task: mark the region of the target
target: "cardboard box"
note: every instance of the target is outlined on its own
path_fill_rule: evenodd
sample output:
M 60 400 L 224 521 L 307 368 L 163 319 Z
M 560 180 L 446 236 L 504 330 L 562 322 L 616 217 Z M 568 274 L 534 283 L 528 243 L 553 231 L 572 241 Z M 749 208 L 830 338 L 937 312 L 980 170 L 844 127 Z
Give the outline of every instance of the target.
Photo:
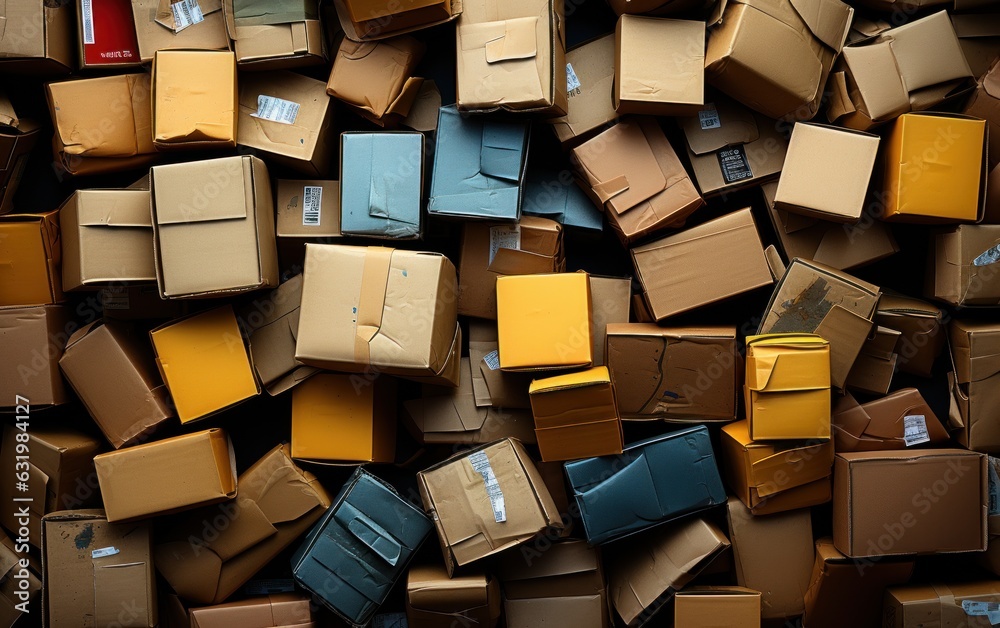
M 498 581 L 492 576 L 476 573 L 450 578 L 443 566 L 435 565 L 413 566 L 407 574 L 406 599 L 406 616 L 408 626 L 412 628 L 435 628 L 456 622 L 460 625 L 471 624 L 485 628 L 494 628 L 499 621 L 501 610 L 500 587 Z
M 237 11 L 233 0 L 222 0 L 222 6 L 226 19 L 226 26 L 229 38 L 233 40 L 236 60 L 241 67 L 259 71 L 268 71 L 326 64 L 328 60 L 324 39 L 323 26 L 319 19 L 318 3 L 254 4 L 241 5 Z
M 804 625 L 819 628 L 836 628 L 848 625 L 864 628 L 882 628 L 882 608 L 883 594 L 886 587 L 904 583 L 909 580 L 914 569 L 914 560 L 884 558 L 880 560 L 858 562 L 839 553 L 830 538 L 821 538 L 816 543 L 816 558 L 809 587 L 805 595 Z
M 0 407 L 11 411 L 18 403 L 18 396 L 29 401 L 32 407 L 38 408 L 66 403 L 73 399 L 59 371 L 58 362 L 63 353 L 67 330 L 76 329 L 76 323 L 72 322 L 69 310 L 62 306 L 50 305 L 34 307 L 0 307 L 0 351 L 5 359 L 0 362 Z
M 925 296 L 957 306 L 1000 306 L 1000 276 L 995 265 L 1000 258 L 1000 225 L 958 225 L 932 235 L 932 242 L 934 259 L 926 278 Z
M 156 277 L 153 250 L 153 236 L 150 212 L 150 193 L 146 190 L 89 189 L 75 191 L 60 207 L 59 214 L 62 254 L 62 285 L 65 290 L 99 287 L 104 284 L 155 283 Z
M 190 609 L 190 628 L 225 628 L 236 625 L 246 628 L 311 628 L 316 625 L 309 597 L 296 593 L 280 593 L 238 601 Z
M 0 215 L 13 211 L 13 199 L 22 178 L 29 156 L 39 137 L 40 126 L 35 120 L 19 118 L 7 99 L 0 93 Z
M 82 327 L 71 335 L 59 364 L 65 377 L 107 440 L 115 449 L 147 439 L 151 433 L 175 415 L 172 400 L 159 374 L 145 333 L 141 338 L 136 329 L 119 322 L 101 319 Z
M 544 552 L 505 552 L 499 556 L 498 574 L 502 582 L 504 612 L 507 628 L 530 628 L 545 624 L 577 626 L 581 628 L 609 628 L 609 609 L 606 585 L 598 549 L 578 540 L 566 540 L 551 544 Z
M 332 180 L 294 180 L 278 179 L 276 183 L 276 235 L 280 238 L 340 238 L 341 232 L 340 182 Z
M 629 626 L 653 625 L 655 614 L 674 593 L 696 577 L 712 561 L 730 547 L 728 539 L 715 525 L 702 518 L 688 518 L 635 537 L 617 545 L 614 551 L 606 554 L 605 563 L 608 574 L 608 588 L 613 607 L 623 622 Z
M 573 149 L 571 155 L 580 185 L 597 206 L 603 208 L 609 224 L 625 245 L 651 234 L 667 229 L 680 227 L 691 214 L 705 204 L 656 120 L 651 118 L 638 118 L 620 122 Z
M 615 72 L 615 37 L 610 34 L 581 45 L 567 52 L 567 91 L 568 99 L 566 115 L 545 120 L 551 125 L 556 136 L 564 147 L 590 136 L 609 125 L 618 117 L 611 95 L 613 89 Z
M 76 33 L 78 42 L 79 66 L 83 70 L 123 67 L 135 67 L 141 64 L 135 26 L 132 14 L 131 0 L 115 0 L 96 3 L 79 0 L 75 3 L 77 7 Z
M 552 116 L 567 114 L 567 86 L 563 3 L 553 0 L 462 0 L 463 10 L 456 27 L 457 72 L 456 79 L 457 107 L 463 111 L 486 112 L 498 111 L 527 112 Z
M 549 219 L 524 216 L 516 224 L 504 223 L 466 222 L 463 227 L 458 269 L 459 279 L 458 314 L 497 320 L 497 302 L 496 281 L 499 276 L 533 274 L 557 273 L 565 271 L 565 253 L 563 247 L 563 227 L 558 223 Z
M 720 26 L 712 30 L 708 39 L 705 67 L 707 81 L 727 94 L 768 117 L 807 120 L 816 114 L 820 106 L 828 76 L 845 42 L 854 13 L 854 9 L 837 0 L 737 0 L 726 5 Z
M 875 318 L 877 324 L 899 331 L 901 335 L 896 351 L 900 357 L 898 362 L 900 371 L 924 377 L 931 377 L 934 362 L 944 349 L 946 336 L 943 326 L 944 312 L 936 306 L 924 301 L 895 294 L 883 294 L 879 301 Z
M 727 422 L 736 419 L 737 411 L 739 369 L 736 363 L 742 361 L 737 352 L 735 326 L 664 328 L 648 323 L 620 323 L 607 325 L 607 363 L 615 388 L 616 401 L 623 420 L 642 420 L 661 419 L 673 422 Z
M 516 220 L 520 217 L 523 188 L 527 162 L 529 126 L 523 122 L 499 121 L 482 117 L 463 117 L 453 105 L 439 110 L 430 194 L 427 207 L 428 214 L 461 218 L 475 218 Z
M 565 463 L 566 475 L 582 520 L 588 542 L 598 544 L 651 527 L 661 522 L 723 503 L 725 496 L 706 426 L 695 426 L 629 444 L 621 456 L 584 459 Z
M 830 439 L 830 419 L 830 343 L 819 335 L 800 333 L 778 333 L 746 337 L 746 377 L 744 391 L 746 415 L 749 422 L 749 435 L 753 440 Z
M 297 459 L 319 462 L 351 464 L 370 463 L 390 463 L 394 461 L 396 441 L 396 382 L 392 378 L 380 377 L 370 382 L 358 377 L 345 374 L 319 373 L 294 389 L 292 396 L 292 456 Z
M 288 71 L 275 71 L 264 73 L 247 73 L 240 78 L 237 145 L 254 149 L 273 164 L 288 167 L 313 178 L 321 178 L 328 173 L 332 160 L 332 129 L 333 105 L 322 82 Z
M 165 439 L 95 456 L 93 460 L 104 501 L 108 521 L 116 523 L 158 516 L 224 501 L 236 497 L 237 479 L 234 454 L 228 436 L 219 427 Z
M 32 556 L 18 555 L 16 543 L 0 530 L 0 584 L 0 626 L 11 628 L 24 616 L 37 609 L 37 602 L 42 590 L 40 563 Z M 27 584 L 20 586 L 21 580 Z M 26 561 L 22 565 L 21 560 Z
M 502 404 L 478 406 L 473 384 L 473 368 L 469 358 L 461 358 L 461 369 L 458 388 L 425 385 L 422 389 L 423 396 L 404 401 L 400 418 L 416 440 L 423 444 L 464 444 L 475 445 L 489 443 L 501 438 L 515 438 L 525 443 L 536 444 L 533 417 L 526 409 L 506 407 Z M 529 390 L 525 381 L 524 392 Z
M 834 544 L 839 551 L 853 558 L 915 554 L 984 551 L 987 546 L 987 459 L 985 455 L 958 449 L 928 449 L 917 451 L 895 451 L 838 453 L 835 459 L 833 517 Z
M 230 41 L 220 0 L 199 0 L 203 21 L 184 26 L 179 30 L 174 30 L 182 25 L 175 22 L 170 3 L 163 0 L 132 0 L 132 9 L 138 43 L 139 54 L 144 64 L 151 63 L 157 50 L 187 49 L 196 50 L 230 50 Z
M 621 278 L 611 277 L 601 277 L 591 275 L 589 280 L 591 289 L 592 313 L 592 349 L 594 366 L 603 366 L 606 362 L 606 345 L 607 329 L 609 325 L 627 323 L 630 319 L 632 281 L 630 277 Z
M 173 589 L 187 600 L 199 604 L 219 604 L 238 590 L 312 526 L 331 504 L 331 498 L 314 475 L 300 468 L 293 462 L 287 444 L 272 449 L 239 476 L 239 495 L 236 500 L 187 512 L 165 520 L 158 530 L 154 550 L 157 569 Z M 225 521 L 228 525 L 206 528 L 205 521 Z M 202 617 L 215 616 L 206 609 L 197 613 L 192 609 L 192 621 L 203 612 Z M 277 607 L 272 598 L 272 610 Z M 201 628 L 211 628 L 206 622 Z M 227 616 L 237 611 L 226 611 Z
M 273 199 L 267 169 L 263 161 L 252 156 L 236 156 L 201 161 L 185 162 L 153 167 L 151 171 L 152 209 L 157 280 L 162 298 L 205 298 L 222 296 L 278 286 L 277 252 L 275 243 Z
M 359 467 L 345 484 L 329 509 L 307 535 L 292 559 L 292 571 L 297 584 L 313 594 L 314 598 L 351 625 L 366 625 L 385 600 L 397 579 L 402 576 L 414 554 L 433 529 L 432 523 L 424 513 L 399 496 L 394 489 Z
M 897 368 L 898 356 L 895 351 L 901 337 L 901 332 L 880 326 L 876 326 L 871 335 L 864 344 L 845 382 L 846 389 L 879 396 L 887 395 L 891 386 L 892 378 Z
M 889 226 L 881 221 L 864 219 L 855 224 L 831 222 L 775 208 L 776 182 L 768 182 L 761 185 L 769 217 L 786 260 L 797 258 L 808 259 L 839 270 L 849 270 L 875 262 L 897 253 L 900 249 Z M 864 210 L 868 217 L 874 206 L 870 204 Z
M 693 587 L 678 592 L 675 598 L 674 623 L 675 628 L 711 628 L 723 625 L 739 628 L 760 628 L 761 616 L 762 592 L 740 587 L 721 587 Z
M 137 628 L 157 627 L 156 583 L 152 557 L 152 529 L 147 522 L 124 524 L 109 523 L 103 510 L 66 510 L 49 514 L 44 518 L 42 536 L 43 576 L 46 585 L 43 597 L 43 614 L 46 626 L 56 628 L 80 626 L 82 617 L 92 618 L 94 626 L 126 625 Z
M 704 84 L 706 28 L 704 22 L 626 15 L 619 17 L 615 33 L 615 73 L 613 100 L 616 111 L 620 114 L 637 114 L 671 116 L 691 115 L 704 105 Z
M 949 440 L 949 434 L 916 388 L 904 388 L 889 395 L 861 405 L 849 394 L 835 402 L 832 418 L 837 451 L 870 451 L 903 449 L 924 444 L 942 446 Z
M 887 588 L 885 592 L 883 610 L 883 625 L 887 628 L 913 628 L 932 623 L 943 628 L 963 628 L 968 626 L 991 625 L 993 604 L 1000 602 L 1000 586 L 995 582 L 977 581 L 971 582 L 946 584 L 937 582 L 925 585 L 911 585 Z
M 585 273 L 555 273 L 532 275 L 515 275 L 499 277 L 496 282 L 498 310 L 499 361 L 501 370 L 547 370 L 590 366 L 593 361 L 591 331 L 592 323 L 591 294 L 589 276 Z
M 377 40 L 445 23 L 456 19 L 462 12 L 463 4 L 461 0 L 419 0 L 415 2 L 402 4 L 384 0 L 335 0 L 334 4 L 342 29 L 349 38 L 358 41 Z
M 621 422 L 616 405 L 614 389 L 607 367 L 601 366 L 584 371 L 534 380 L 529 389 L 537 441 L 544 462 L 568 460 L 608 455 L 621 455 L 623 443 Z
M 453 386 L 457 384 L 461 338 L 457 322 L 456 301 L 457 281 L 454 267 L 447 257 L 439 254 L 370 247 L 307 244 L 302 301 L 296 347 L 296 359 L 306 364 L 325 369 L 421 378 L 444 377 Z M 336 303 L 352 303 L 356 311 L 330 305 Z
M 751 211 L 745 208 L 653 242 L 631 249 L 631 256 L 651 315 L 657 321 L 738 295 L 773 283 L 773 277 L 769 268 Z
M 751 440 L 747 420 L 727 424 L 722 428 L 720 453 L 724 459 L 723 471 L 727 486 L 756 516 L 809 507 L 830 501 L 831 496 L 830 481 L 834 455 L 834 442 L 829 440 L 822 442 L 815 439 L 803 442 L 778 441 L 774 442 Z M 816 489 L 825 486 L 825 491 Z
M 814 552 L 811 517 L 809 509 L 799 509 L 767 516 L 756 516 L 738 498 L 730 497 L 728 501 L 728 524 L 735 566 L 736 582 L 741 586 L 761 591 L 760 614 L 764 619 L 777 620 L 799 616 L 804 610 L 803 597 L 810 583 Z
M 182 424 L 202 419 L 259 394 L 260 390 L 251 367 L 249 356 L 231 305 L 226 305 L 165 324 L 151 331 L 150 336 L 158 369 L 170 392 L 179 419 Z M 206 382 L 212 382 L 211 388 L 206 388 Z
M 1000 224 L 1000 189 L 1000 167 L 994 167 L 987 176 L 987 191 L 985 203 L 983 223 L 988 224 Z
M 453 575 L 456 568 L 524 543 L 547 528 L 561 529 L 564 524 L 548 491 L 532 461 L 519 441 L 508 438 L 456 454 L 448 459 L 417 474 L 418 487 L 425 510 L 431 515 L 439 538 L 449 576 Z
M 490 406 L 502 408 L 530 409 L 528 389 L 534 376 L 529 372 L 502 372 L 499 367 L 499 353 L 498 330 L 496 323 L 473 319 L 469 321 L 469 356 L 472 369 L 472 384 L 477 407 L 486 407 Z
M 424 137 L 418 132 L 367 133 L 342 133 L 340 150 L 341 210 L 341 227 L 343 235 L 350 235 L 392 239 L 416 239 L 422 237 L 422 205 Z
M 774 290 L 764 319 L 758 329 L 758 334 L 799 333 L 817 334 L 830 342 L 830 385 L 841 390 L 853 365 L 872 329 L 874 314 L 881 292 L 879 287 L 842 272 L 808 260 L 793 259 Z
M 0 216 L 0 307 L 15 306 L 44 305 L 64 301 L 60 269 L 62 246 L 61 248 L 58 209 L 46 213 L 30 214 L 15 214 Z
M 0 68 L 5 73 L 45 75 L 66 74 L 77 65 L 73 43 L 74 9 L 71 3 L 47 4 L 42 0 L 26 0 L 4 8 L 3 14 L 6 32 L 19 35 L 4 38 L 0 45 Z
M 780 176 L 774 202 L 777 209 L 836 222 L 857 222 L 862 216 L 869 184 L 879 145 L 879 137 L 871 134 L 815 124 L 796 123 L 793 128 L 784 166 Z
M 832 93 L 827 111 L 827 120 L 840 126 L 862 130 L 890 121 L 902 114 L 934 108 L 945 100 L 966 93 L 974 84 L 974 78 L 947 13 L 940 10 L 933 14 L 884 31 L 874 37 L 844 47 L 840 60 L 830 78 L 829 88 Z
M 951 358 L 954 369 L 952 389 L 961 424 L 957 434 L 957 440 L 962 446 L 979 451 L 1000 452 L 1000 431 L 997 427 L 997 419 L 1000 414 L 1000 369 L 1000 326 L 990 322 L 952 321 L 950 325 Z
M 0 487 L 0 498 L 14 505 L 14 498 L 30 498 L 30 502 L 6 510 L 0 517 L 0 524 L 13 533 L 26 528 L 30 535 L 23 538 L 36 547 L 41 541 L 41 521 L 44 514 L 65 509 L 95 506 L 101 500 L 93 485 L 94 473 L 94 456 L 105 449 L 104 443 L 96 436 L 69 427 L 62 423 L 32 423 L 27 427 L 28 440 L 26 444 L 30 455 L 27 472 L 23 467 L 23 461 L 18 461 L 17 436 L 25 431 L 13 424 L 4 425 L 0 455 L 0 464 L 12 480 Z M 27 491 L 15 491 L 15 480 L 27 483 Z M 27 507 L 28 515 L 24 517 L 22 507 Z
M 991 171 L 1000 161 L 1000 65 L 994 62 L 985 74 L 979 73 L 974 74 L 980 77 L 976 88 L 962 109 L 962 114 L 986 121 L 988 142 L 988 167 Z M 954 16 L 958 18 L 967 16 Z
M 239 99 L 236 83 L 236 58 L 232 52 L 193 50 L 157 50 L 154 54 L 152 70 L 152 123 L 153 144 L 157 150 L 177 150 L 234 148 L 237 140 L 237 106 Z
M 335 58 L 326 88 L 328 94 L 344 102 L 354 112 L 378 125 L 390 128 L 397 126 L 409 113 L 419 93 L 424 80 L 413 76 L 414 69 L 423 57 L 426 46 L 420 41 L 408 35 L 376 42 L 357 42 L 345 37 L 341 42 Z
M 573 183 L 572 174 L 566 170 L 558 171 L 539 168 L 532 168 L 527 175 L 523 197 L 522 214 L 552 219 L 566 227 L 597 232 L 603 231 L 603 217 L 600 209 L 595 206 L 579 186 Z

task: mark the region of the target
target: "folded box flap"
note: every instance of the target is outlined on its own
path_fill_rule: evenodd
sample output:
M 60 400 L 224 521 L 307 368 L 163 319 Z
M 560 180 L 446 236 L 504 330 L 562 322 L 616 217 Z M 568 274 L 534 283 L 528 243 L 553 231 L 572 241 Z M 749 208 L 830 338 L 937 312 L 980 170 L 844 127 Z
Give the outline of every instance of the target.
M 154 563 L 156 568 L 177 594 L 186 599 L 207 603 L 214 601 L 221 577 L 223 560 L 216 552 L 202 543 L 200 537 L 196 537 L 199 543 L 192 543 L 187 538 L 159 543 L 154 546 Z
M 861 45 L 846 47 L 842 54 L 847 66 L 849 75 L 856 85 L 864 103 L 865 112 L 872 120 L 882 121 L 910 110 L 909 94 L 901 76 L 890 40 Z
M 523 124 L 500 122 L 488 120 L 484 122 L 480 158 L 480 172 L 484 175 L 515 182 L 519 181 L 523 164 L 525 137 L 525 129 Z
M 255 502 L 245 499 L 238 499 L 238 516 L 233 516 L 225 532 L 220 534 L 212 541 L 206 543 L 219 557 L 224 562 L 236 556 L 271 536 L 277 532 L 264 513 Z
M 533 58 L 537 53 L 536 30 L 537 16 L 473 24 L 459 24 L 462 51 L 484 49 L 488 63 L 496 63 L 509 60 Z
M 814 36 L 836 52 L 840 52 L 844 45 L 853 19 L 854 9 L 846 4 L 837 0 L 791 0 L 792 5 Z
M 307 477 L 286 457 L 283 465 L 274 471 L 266 482 L 260 496 L 255 500 L 258 507 L 272 525 L 284 523 L 297 520 L 314 509 L 323 506 L 322 496 L 318 494 Z
M 337 522 L 348 531 L 359 541 L 369 548 L 391 566 L 395 566 L 401 557 L 403 549 L 399 541 L 380 525 L 348 502 L 343 502 L 334 515 Z
M 911 92 L 927 87 L 966 77 L 972 78 L 972 73 L 958 40 L 956 33 L 946 11 L 942 11 L 887 32 L 899 72 L 907 91 Z
M 133 227 L 152 228 L 152 220 L 148 203 L 144 205 L 134 203 L 108 199 L 102 202 L 100 207 L 81 213 L 79 225 L 86 226 Z
M 742 145 L 756 141 L 760 136 L 756 117 L 750 109 L 742 106 L 726 98 L 719 97 L 707 106 L 709 110 L 713 105 L 718 118 L 718 125 L 703 128 L 700 116 L 683 117 L 678 119 L 685 135 L 687 145 L 694 154 L 701 155 L 712 153 L 728 146 Z
M 617 212 L 622 213 L 668 188 L 666 177 L 655 155 L 643 124 L 633 120 L 619 123 L 604 133 L 608 138 L 602 141 L 603 135 L 574 149 L 573 154 L 594 193 L 604 203 L 611 201 Z M 658 126 L 649 130 L 655 133 L 662 133 Z
M 227 220 L 242 220 L 247 218 L 248 212 L 246 204 L 241 197 L 238 202 L 226 202 L 232 200 L 220 198 L 218 203 L 180 202 L 155 204 L 155 216 L 157 225 L 181 224 Z
M 861 438 L 867 431 L 871 422 L 871 417 L 861 404 L 848 392 L 835 403 L 832 415 L 832 421 L 835 426 L 847 432 L 855 438 Z
M 552 256 L 539 254 L 521 250 L 501 248 L 497 252 L 493 260 L 488 266 L 488 270 L 503 275 L 521 275 L 551 273 L 555 271 L 555 261 Z

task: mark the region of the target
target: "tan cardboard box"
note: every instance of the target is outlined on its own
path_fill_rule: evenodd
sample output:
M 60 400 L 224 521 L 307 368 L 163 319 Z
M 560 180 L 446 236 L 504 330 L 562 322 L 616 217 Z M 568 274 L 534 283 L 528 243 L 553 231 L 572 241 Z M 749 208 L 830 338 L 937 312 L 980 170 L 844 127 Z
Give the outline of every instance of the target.
M 960 421 L 957 439 L 960 444 L 974 450 L 995 453 L 1000 451 L 1000 428 L 997 424 L 997 419 L 1000 415 L 1000 326 L 991 322 L 952 321 L 950 327 L 951 358 L 954 371 L 952 378 L 952 390 Z
M 175 22 L 169 0 L 132 0 L 132 9 L 141 59 L 143 63 L 151 63 L 157 50 L 181 49 L 208 50 L 230 50 L 230 42 L 220 0 L 198 0 L 204 21 L 185 26 L 179 30 L 175 30 L 179 25 Z
M 933 364 L 944 348 L 946 340 L 946 332 L 943 327 L 944 312 L 936 306 L 928 302 L 895 294 L 883 294 L 877 307 L 875 319 L 876 323 L 900 332 L 901 337 L 896 349 L 899 356 L 898 364 L 901 371 L 924 377 L 931 377 Z
M 568 108 L 566 116 L 548 119 L 557 137 L 564 147 L 589 137 L 610 125 L 618 117 L 611 95 L 614 82 L 615 42 L 614 35 L 610 34 L 581 45 L 566 53 L 567 69 Z
M 25 0 L 4 7 L 4 32 L 19 35 L 4 37 L 0 43 L 0 69 L 6 73 L 45 75 L 65 74 L 77 66 L 73 34 L 75 30 L 75 24 L 73 3 L 46 4 L 43 0 Z
M 50 305 L 33 307 L 0 307 L 0 353 L 5 357 L 0 362 L 0 407 L 12 411 L 18 403 L 17 396 L 28 400 L 33 408 L 63 404 L 73 399 L 58 368 L 58 360 L 62 356 L 65 342 L 70 332 L 77 328 L 69 310 L 65 306 Z
M 991 171 L 1000 161 L 1000 64 L 994 62 L 987 73 L 980 76 L 977 87 L 963 108 L 961 113 L 987 121 L 988 131 L 988 166 Z
M 227 628 L 238 625 L 244 628 L 314 628 L 316 619 L 309 597 L 300 593 L 278 593 L 238 601 L 189 609 L 190 626 L 177 628 Z M 164 604 L 161 599 L 161 613 Z M 172 623 L 166 628 L 173 628 Z
M 705 43 L 706 31 L 704 22 L 627 15 L 619 17 L 615 33 L 615 74 L 613 100 L 616 111 L 620 114 L 640 114 L 666 116 L 690 115 L 696 113 L 704 104 Z
M 498 331 L 496 323 L 475 319 L 469 321 L 469 355 L 472 372 L 472 385 L 477 407 L 494 407 L 518 409 L 530 409 L 530 402 L 527 390 L 533 377 L 531 373 L 506 372 L 500 370 Z
M 1000 601 L 1000 584 L 990 581 L 976 581 L 960 583 L 947 583 L 936 582 L 932 584 L 899 586 L 886 588 L 883 609 L 883 627 L 888 628 L 918 628 L 929 624 L 947 628 L 963 628 L 980 625 L 984 626 L 991 625 L 993 606 Z
M 63 301 L 60 266 L 62 254 L 58 209 L 49 212 L 36 214 L 12 214 L 0 216 L 0 307 L 15 306 L 44 305 Z
M 327 93 L 347 104 L 352 111 L 381 126 L 389 128 L 397 126 L 409 113 L 417 98 L 424 80 L 413 76 L 414 69 L 423 57 L 426 46 L 420 41 L 408 35 L 374 42 L 357 42 L 345 37 L 340 43 L 326 87 Z
M 745 208 L 678 233 L 632 249 L 631 256 L 651 314 L 656 321 L 772 284 L 773 280 L 750 208 Z
M 416 0 L 412 2 L 401 3 L 390 0 L 333 0 L 342 29 L 349 38 L 356 41 L 378 40 L 448 22 L 454 20 L 462 13 L 463 5 L 462 0 Z
M 760 628 L 761 616 L 762 592 L 740 587 L 719 586 L 717 587 L 691 587 L 677 593 L 675 599 L 674 628 L 713 628 L 723 622 L 732 628 Z
M 832 417 L 836 447 L 837 451 L 869 451 L 903 449 L 922 444 L 942 446 L 949 440 L 950 435 L 916 388 L 904 388 L 889 395 L 860 405 L 849 393 L 835 402 Z
M 888 394 L 898 363 L 898 355 L 895 351 L 901 337 L 901 332 L 876 325 L 871 334 L 864 344 L 845 382 L 846 389 L 879 396 Z
M 281 17 L 279 12 L 268 16 L 268 9 L 261 10 L 261 5 L 249 5 L 249 13 L 264 12 L 247 18 L 237 14 L 232 0 L 221 0 L 229 38 L 233 40 L 236 61 L 242 67 L 259 71 L 286 69 L 325 64 L 328 58 L 325 46 L 323 28 L 316 8 L 288 12 Z
M 594 366 L 601 366 L 606 364 L 606 345 L 607 327 L 612 324 L 626 323 L 630 320 L 631 298 L 632 294 L 631 289 L 632 281 L 630 277 L 623 278 L 592 276 L 589 277 L 591 291 L 592 331 L 592 350 Z
M 443 566 L 435 565 L 412 566 L 408 572 L 406 586 L 406 615 L 408 628 L 439 628 L 443 621 L 460 625 L 473 625 L 483 628 L 494 628 L 498 623 L 501 612 L 500 585 L 494 577 L 481 573 L 472 573 L 450 578 Z
M 276 235 L 280 238 L 339 238 L 341 234 L 340 182 L 333 180 L 296 180 L 278 179 L 276 183 Z
M 152 128 L 153 144 L 157 150 L 185 150 L 235 147 L 237 138 L 237 105 L 239 101 L 237 89 L 235 55 L 229 51 L 159 50 L 154 55 L 152 70 Z
M 984 225 L 960 225 L 932 234 L 932 242 L 934 258 L 926 279 L 925 296 L 956 306 L 995 306 L 1000 304 L 1000 272 L 996 262 L 1000 260 L 1000 225 Z
M 621 454 L 623 445 L 621 421 L 615 401 L 615 392 L 607 367 L 599 366 L 584 371 L 534 380 L 529 389 L 538 447 L 543 461 L 548 462 Z

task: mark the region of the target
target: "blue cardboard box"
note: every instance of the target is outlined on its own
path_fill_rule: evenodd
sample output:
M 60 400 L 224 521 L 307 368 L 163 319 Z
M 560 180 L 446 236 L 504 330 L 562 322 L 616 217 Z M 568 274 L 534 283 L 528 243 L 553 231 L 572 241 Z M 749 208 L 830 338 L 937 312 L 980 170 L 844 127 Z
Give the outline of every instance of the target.
M 567 227 L 600 232 L 603 228 L 603 216 L 599 210 L 574 181 L 572 174 L 568 171 L 540 170 L 534 168 L 527 174 L 522 210 L 523 214 L 551 219 Z
M 341 134 L 341 231 L 344 236 L 361 236 L 388 239 L 418 239 L 422 234 L 422 204 L 424 136 L 416 132 L 381 132 L 375 133 L 350 132 Z

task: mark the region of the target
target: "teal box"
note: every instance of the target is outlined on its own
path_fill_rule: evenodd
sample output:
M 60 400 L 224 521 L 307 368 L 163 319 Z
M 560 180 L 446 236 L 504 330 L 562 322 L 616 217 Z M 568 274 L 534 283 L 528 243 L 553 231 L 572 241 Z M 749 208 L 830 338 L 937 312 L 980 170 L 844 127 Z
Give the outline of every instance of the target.
M 422 204 L 424 137 L 420 132 L 348 132 L 341 135 L 341 233 L 346 236 L 360 236 L 387 239 L 419 239 L 422 234 Z

